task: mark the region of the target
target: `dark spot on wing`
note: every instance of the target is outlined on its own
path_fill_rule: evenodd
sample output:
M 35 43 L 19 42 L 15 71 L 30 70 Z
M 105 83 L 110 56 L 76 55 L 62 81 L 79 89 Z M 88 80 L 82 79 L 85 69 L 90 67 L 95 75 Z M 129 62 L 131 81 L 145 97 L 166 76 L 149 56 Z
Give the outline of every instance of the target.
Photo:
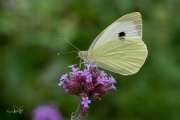
M 118 37 L 122 38 L 127 35 L 126 34 L 125 32 L 121 32 L 117 34 L 120 36 Z

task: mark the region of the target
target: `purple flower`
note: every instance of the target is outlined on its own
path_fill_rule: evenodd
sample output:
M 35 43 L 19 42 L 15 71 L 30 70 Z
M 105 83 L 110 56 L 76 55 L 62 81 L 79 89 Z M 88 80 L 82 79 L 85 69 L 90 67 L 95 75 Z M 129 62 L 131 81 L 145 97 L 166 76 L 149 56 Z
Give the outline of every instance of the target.
M 116 88 L 113 83 L 111 87 L 109 88 L 114 89 L 116 90 Z
M 91 65 L 86 63 L 85 65 L 89 71 L 89 68 L 90 70 Z
M 62 76 L 61 76 L 60 80 L 64 80 L 68 78 L 66 77 L 69 75 L 66 74 Z
M 39 106 L 33 110 L 32 115 L 32 120 L 63 120 L 63 118 L 57 107 L 53 104 L 49 104 L 51 105 L 43 105 Z
M 91 82 L 92 80 L 91 74 L 90 74 L 86 76 L 86 82 Z
M 108 75 L 102 70 L 100 74 L 100 76 L 105 77 Z
M 97 81 L 99 84 L 104 84 L 104 78 L 100 77 L 99 78 L 98 76 Z
M 110 82 L 112 83 L 116 83 L 116 80 L 111 76 L 109 79 Z
M 81 72 L 77 70 L 79 69 L 77 68 L 72 68 L 73 72 L 71 73 L 74 75 L 78 75 L 78 72 Z
M 82 103 L 81 101 L 82 106 L 80 108 L 80 112 L 82 116 L 86 116 L 87 115 L 89 110 L 88 108 L 88 104 L 91 103 L 88 99 L 97 100 L 101 100 L 102 96 L 108 91 L 112 89 L 115 89 L 116 91 L 116 86 L 115 88 L 114 83 L 116 83 L 115 79 L 112 76 L 108 77 L 106 73 L 103 71 L 96 71 L 93 66 L 89 64 L 85 64 L 85 69 L 82 71 L 81 71 L 77 68 L 74 67 L 75 65 L 68 66 L 72 69 L 72 73 L 71 71 L 68 78 L 68 74 L 63 75 L 59 84 L 58 85 L 63 87 L 68 94 L 71 95 L 75 95 L 82 99 Z
M 90 72 L 86 69 L 84 69 L 84 71 L 80 74 L 83 76 L 87 76 L 89 73 Z
M 77 65 L 75 64 L 76 65 L 67 66 L 70 67 L 71 69 L 75 68 L 73 67 Z
M 64 85 L 64 81 L 65 80 L 61 81 L 59 81 L 61 82 L 57 85 L 60 86 Z
M 68 67 L 72 68 L 72 72 L 70 72 L 70 78 L 68 78 L 68 74 L 63 75 L 60 80 L 61 80 L 59 84 L 58 85 L 63 87 L 68 94 L 72 95 L 76 95 L 81 98 L 83 97 L 87 97 L 94 100 L 100 100 L 103 94 L 104 95 L 108 90 L 112 89 L 116 89 L 115 88 L 114 84 L 111 83 L 116 83 L 115 79 L 111 76 L 108 78 L 106 73 L 103 71 L 95 71 L 94 66 L 93 66 L 89 64 L 85 64 L 86 68 L 82 71 L 81 71 L 77 68 L 73 67 L 76 65 L 72 65 Z
M 88 100 L 88 97 L 83 97 L 82 100 L 81 104 L 86 108 L 87 107 L 89 107 L 88 104 L 91 103 L 91 100 Z

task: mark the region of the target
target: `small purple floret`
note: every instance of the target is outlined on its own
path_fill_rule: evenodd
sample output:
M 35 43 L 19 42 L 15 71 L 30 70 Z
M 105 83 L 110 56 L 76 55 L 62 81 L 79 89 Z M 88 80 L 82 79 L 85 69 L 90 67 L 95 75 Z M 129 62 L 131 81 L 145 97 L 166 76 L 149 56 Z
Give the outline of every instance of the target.
M 84 71 L 80 74 L 83 76 L 87 76 L 89 73 L 90 72 L 86 69 L 84 69 Z
M 109 87 L 116 90 L 116 86 L 115 88 L 114 84 L 111 85 L 113 86 Z
M 61 81 L 59 81 L 61 82 L 57 85 L 60 86 L 64 85 L 64 81 L 65 80 Z
M 116 83 L 116 80 L 111 76 L 109 79 L 110 82 L 112 83 Z
M 89 68 L 90 70 L 91 65 L 86 63 L 85 65 L 89 71 Z
M 66 74 L 62 76 L 61 76 L 60 80 L 64 80 L 68 78 L 66 77 L 69 75 Z
M 77 65 L 75 64 L 76 65 L 67 66 L 70 67 L 72 69 Z
M 100 77 L 97 78 L 97 83 L 102 84 L 104 84 L 104 78 Z
M 88 104 L 91 103 L 91 100 L 88 100 L 88 97 L 83 97 L 82 100 L 81 104 L 85 106 L 83 107 L 89 107 Z
M 92 78 L 91 74 L 90 74 L 86 76 L 86 82 L 92 82 Z
M 108 75 L 103 71 L 101 71 L 100 76 L 105 77 Z

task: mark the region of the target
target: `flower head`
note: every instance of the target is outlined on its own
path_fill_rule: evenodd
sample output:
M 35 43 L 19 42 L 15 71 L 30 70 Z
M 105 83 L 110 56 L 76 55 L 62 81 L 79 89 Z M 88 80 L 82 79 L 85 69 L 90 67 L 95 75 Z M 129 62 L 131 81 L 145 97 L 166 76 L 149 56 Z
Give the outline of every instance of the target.
M 79 70 L 79 68 L 75 68 L 75 65 L 68 66 L 72 69 L 72 72 L 70 72 L 70 75 L 68 79 L 68 74 L 63 75 L 60 80 L 59 86 L 63 86 L 63 87 L 67 93 L 71 95 L 75 95 L 82 99 L 81 105 L 82 103 L 81 109 L 80 111 L 82 116 L 86 116 L 88 112 L 89 108 L 88 109 L 88 104 L 92 102 L 91 101 L 87 99 L 97 100 L 101 100 L 102 96 L 108 91 L 112 89 L 116 89 L 114 85 L 114 83 L 116 83 L 115 79 L 112 76 L 108 77 L 106 73 L 103 71 L 95 71 L 94 66 L 93 66 L 89 64 L 85 64 L 85 69 L 82 71 Z

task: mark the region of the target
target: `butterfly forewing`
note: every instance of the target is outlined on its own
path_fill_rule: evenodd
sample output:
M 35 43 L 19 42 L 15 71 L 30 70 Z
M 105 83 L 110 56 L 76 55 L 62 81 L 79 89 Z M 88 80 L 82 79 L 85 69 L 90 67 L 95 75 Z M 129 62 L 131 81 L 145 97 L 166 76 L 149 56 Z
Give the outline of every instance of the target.
M 98 35 L 90 46 L 88 51 L 89 55 L 91 51 L 97 46 L 103 43 L 104 42 L 117 38 L 120 38 L 119 34 L 124 33 L 124 38 L 126 37 L 139 38 L 141 41 L 142 37 L 142 21 L 141 14 L 138 12 L 133 12 L 135 13 L 131 13 L 123 16 L 114 22 L 110 25 L 103 31 Z
M 128 38 L 128 37 L 124 39 L 115 38 L 105 42 L 95 47 L 90 54 L 90 57 L 96 61 L 95 64 L 97 66 L 113 72 L 118 73 L 124 75 L 128 75 L 136 73 L 144 63 L 145 60 L 147 56 L 147 50 L 146 46 L 143 42 L 143 41 L 137 38 Z

